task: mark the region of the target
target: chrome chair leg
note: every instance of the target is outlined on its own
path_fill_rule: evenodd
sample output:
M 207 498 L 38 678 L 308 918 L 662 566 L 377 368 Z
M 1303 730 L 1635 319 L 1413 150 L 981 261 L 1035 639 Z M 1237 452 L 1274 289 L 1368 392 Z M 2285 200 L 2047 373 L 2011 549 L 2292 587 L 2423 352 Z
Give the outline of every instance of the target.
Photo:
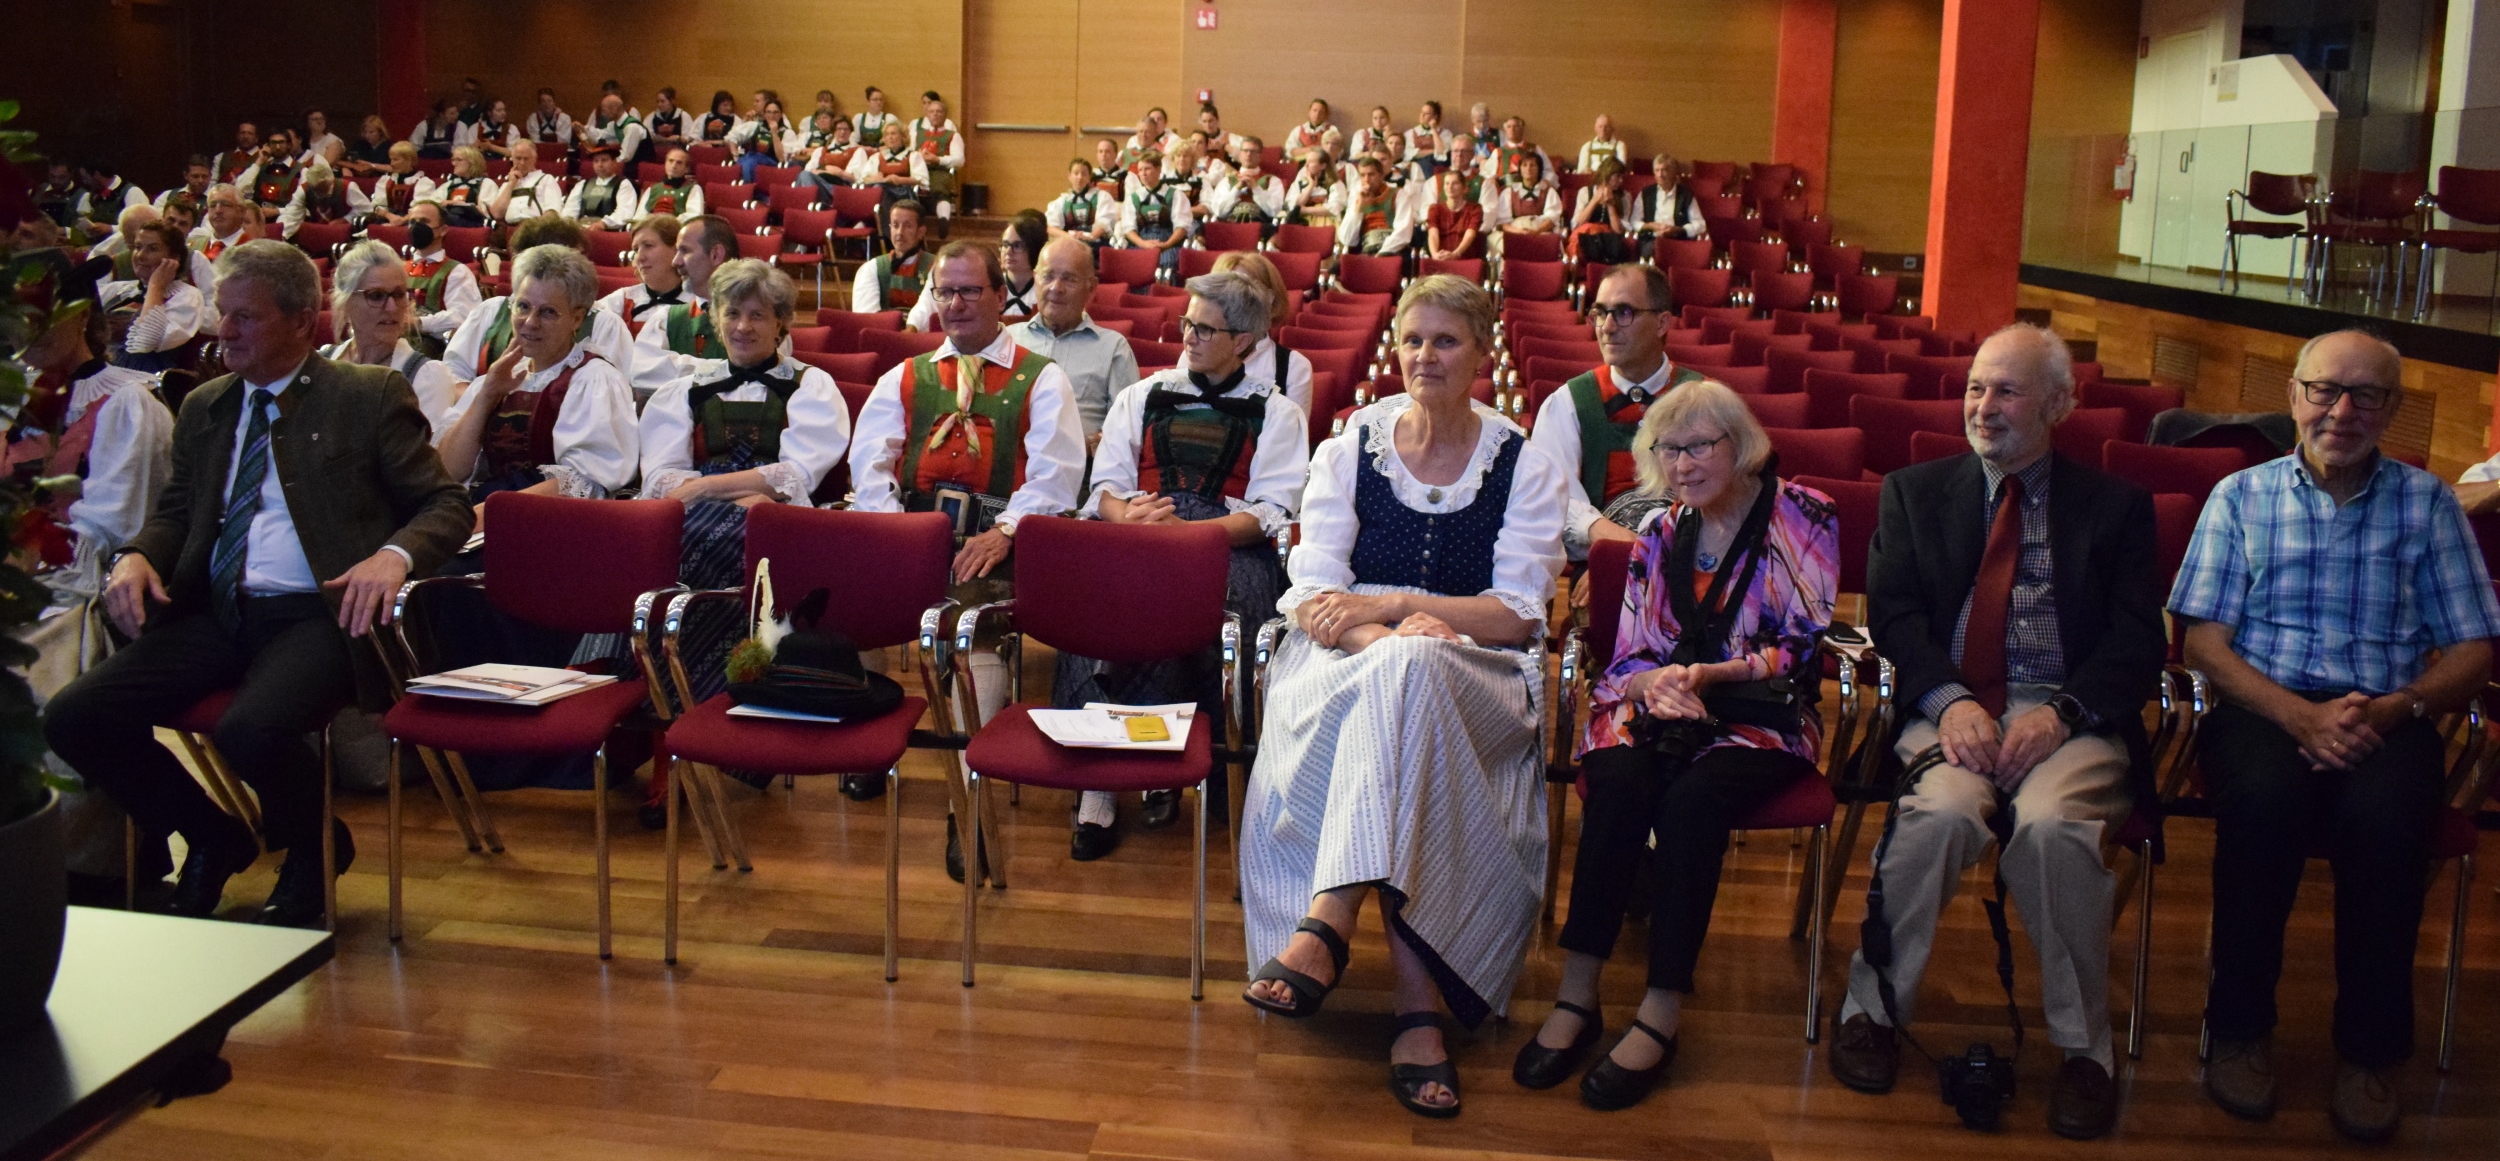
M 395 944 L 402 939 L 402 862 L 402 803 L 401 778 L 404 744 L 393 738 L 386 780 L 386 855 L 388 886 L 387 923 L 387 938 Z
M 885 885 L 885 980 L 891 984 L 898 979 L 898 933 L 900 826 L 901 816 L 899 799 L 902 782 L 898 764 L 888 770 L 887 817 L 888 827 L 886 880 Z
M 2139 893 L 2137 912 L 2137 947 L 2132 979 L 2132 998 L 2128 1037 L 2128 1055 L 2130 1059 L 2141 1060 L 2147 1021 L 2146 1005 L 2149 987 L 2149 946 L 2156 865 L 2153 860 L 2154 849 L 2152 840 L 2147 839 L 2138 847 L 2137 856 L 2140 862 Z
M 608 753 L 604 742 L 594 757 L 595 888 L 599 955 L 602 960 L 613 959 L 611 911 L 610 857 L 608 827 Z
M 1820 1024 L 1820 986 L 1826 946 L 1826 915 L 1820 881 L 1833 873 L 1827 840 L 1829 825 L 1815 827 L 1807 877 L 1812 891 L 1813 907 L 1809 937 L 1809 957 L 1806 1004 L 1806 1043 L 1818 1044 Z
M 2469 910 L 2469 892 L 2475 869 L 2475 856 L 2469 853 L 2460 857 L 2457 864 L 2454 914 L 2447 960 L 2437 1068 L 2444 1073 L 2451 1068 L 2455 1035 L 2457 999 L 2464 939 Z
M 1195 841 L 1192 951 L 1191 956 L 1191 1000 L 1202 1001 L 1206 954 L 1206 889 L 1207 869 L 1208 783 L 1203 778 L 1198 785 L 1196 796 Z
M 683 773 L 692 763 L 677 759 L 669 767 L 670 782 L 664 795 L 664 914 L 663 959 L 665 964 L 673 966 L 677 963 L 678 929 L 680 897 L 679 832 L 679 796 L 685 792 Z M 665 761 L 665 755 L 655 755 L 654 763 Z
M 980 777 L 967 766 L 964 771 L 966 780 L 964 825 L 959 828 L 965 864 L 961 946 L 962 962 L 962 985 L 968 988 L 975 985 L 976 934 L 976 899 L 981 879 L 981 796 Z

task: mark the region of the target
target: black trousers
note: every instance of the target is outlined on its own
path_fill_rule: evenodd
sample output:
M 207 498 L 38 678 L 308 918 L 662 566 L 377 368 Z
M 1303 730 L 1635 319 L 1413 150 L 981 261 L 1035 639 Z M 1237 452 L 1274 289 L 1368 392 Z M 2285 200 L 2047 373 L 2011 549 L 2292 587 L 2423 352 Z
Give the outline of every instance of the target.
M 266 845 L 275 850 L 320 841 L 321 785 L 320 755 L 308 739 L 355 698 L 346 638 L 325 601 L 317 593 L 244 599 L 238 631 L 229 631 L 206 611 L 184 614 L 148 626 L 138 639 L 62 689 L 44 709 L 44 730 L 49 747 L 90 782 L 104 790 L 149 834 L 181 833 L 193 842 L 234 824 L 154 735 L 154 727 L 216 690 L 238 687 L 237 699 L 211 735 L 220 753 L 259 797 Z
M 1634 886 L 1642 852 L 1654 830 L 1656 837 L 1647 986 L 1691 994 L 1694 968 L 1709 925 L 1729 835 L 1737 821 L 1814 767 L 1785 751 L 1725 746 L 1705 752 L 1683 768 L 1670 768 L 1650 747 L 1626 746 L 1590 751 L 1582 761 L 1588 787 L 1567 919 L 1559 941 L 1565 950 L 1606 958 L 1612 954 Z
M 2276 989 L 2282 967 L 2286 927 L 2307 858 L 2322 853 L 2333 869 L 2337 990 L 2332 1031 L 2339 1054 L 2356 1064 L 2380 1068 L 2403 1061 L 2414 1049 L 2413 966 L 2428 879 L 2428 846 L 2442 798 L 2444 746 L 2429 722 L 2411 721 L 2389 734 L 2384 746 L 2349 771 L 2311 770 L 2292 737 L 2259 714 L 2225 703 L 2202 725 L 2200 756 L 2217 823 L 2213 875 L 2212 975 L 2206 1007 L 2211 1035 L 2246 1041 L 2268 1035 L 2277 1022 Z

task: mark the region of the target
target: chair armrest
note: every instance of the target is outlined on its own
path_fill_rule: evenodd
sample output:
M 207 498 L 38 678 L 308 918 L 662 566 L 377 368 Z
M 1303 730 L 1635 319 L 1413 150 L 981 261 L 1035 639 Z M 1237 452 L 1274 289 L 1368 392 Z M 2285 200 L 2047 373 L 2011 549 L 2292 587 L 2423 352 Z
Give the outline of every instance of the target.
M 405 667 L 396 677 L 401 680 L 425 673 L 421 655 L 415 646 L 409 626 L 411 616 L 421 612 L 425 605 L 412 600 L 421 590 L 438 587 L 459 587 L 483 589 L 485 575 L 479 574 L 425 577 L 403 583 L 393 601 L 391 621 Z
M 1289 629 L 1287 618 L 1279 616 L 1266 621 L 1256 632 L 1253 643 L 1252 670 L 1249 685 L 1250 717 L 1244 724 L 1248 733 L 1255 734 L 1263 727 L 1264 707 L 1268 684 L 1268 668 L 1277 646 Z
M 649 699 L 661 721 L 673 719 L 668 699 L 663 695 L 668 688 L 663 682 L 652 652 L 650 642 L 654 622 L 653 611 L 661 597 L 692 591 L 681 583 L 644 592 L 636 598 L 629 641 L 632 654 L 646 681 Z M 690 705 L 690 691 L 680 681 L 680 703 Z
M 653 602 L 664 593 L 672 593 L 661 622 L 662 649 L 676 702 L 685 710 L 691 710 L 696 703 L 690 675 L 685 671 L 681 650 L 682 632 L 688 615 L 697 605 L 719 602 L 741 603 L 748 597 L 745 588 L 696 590 L 680 585 L 671 590 L 658 590 L 638 600 L 636 622 L 638 631 L 646 625 L 647 607 L 645 601 Z M 661 690 L 655 664 L 650 675 L 656 693 Z M 667 719 L 663 698 L 654 696 L 653 705 L 662 708 L 662 717 Z M 637 648 L 647 648 L 640 639 L 647 634 L 637 632 Z
M 2157 798 L 2164 804 L 2179 798 L 2195 759 L 2195 745 L 2202 719 L 2212 707 L 2212 689 L 2209 679 L 2199 671 L 2183 666 L 2169 666 L 2165 674 L 2186 687 L 2186 696 L 2177 707 L 2180 724 L 2165 769 L 2155 770 Z

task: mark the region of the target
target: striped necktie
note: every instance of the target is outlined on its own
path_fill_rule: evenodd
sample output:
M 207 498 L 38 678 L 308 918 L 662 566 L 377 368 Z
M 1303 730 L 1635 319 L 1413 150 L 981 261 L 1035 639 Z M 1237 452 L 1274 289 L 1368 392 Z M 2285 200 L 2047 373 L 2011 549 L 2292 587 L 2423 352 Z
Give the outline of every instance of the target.
M 238 600 L 251 526 L 262 504 L 262 489 L 268 472 L 270 457 L 270 422 L 267 411 L 275 396 L 266 389 L 255 389 L 250 398 L 252 416 L 228 495 L 223 521 L 211 556 L 211 589 L 214 607 L 220 620 L 230 631 L 239 626 Z

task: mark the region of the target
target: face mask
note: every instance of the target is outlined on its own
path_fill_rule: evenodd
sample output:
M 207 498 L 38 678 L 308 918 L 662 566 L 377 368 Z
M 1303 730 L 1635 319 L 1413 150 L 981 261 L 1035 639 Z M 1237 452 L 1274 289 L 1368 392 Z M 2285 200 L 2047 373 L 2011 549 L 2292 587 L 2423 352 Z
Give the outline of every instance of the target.
M 408 224 L 410 243 L 420 255 L 431 250 L 435 239 L 433 227 L 428 223 L 421 220 Z

